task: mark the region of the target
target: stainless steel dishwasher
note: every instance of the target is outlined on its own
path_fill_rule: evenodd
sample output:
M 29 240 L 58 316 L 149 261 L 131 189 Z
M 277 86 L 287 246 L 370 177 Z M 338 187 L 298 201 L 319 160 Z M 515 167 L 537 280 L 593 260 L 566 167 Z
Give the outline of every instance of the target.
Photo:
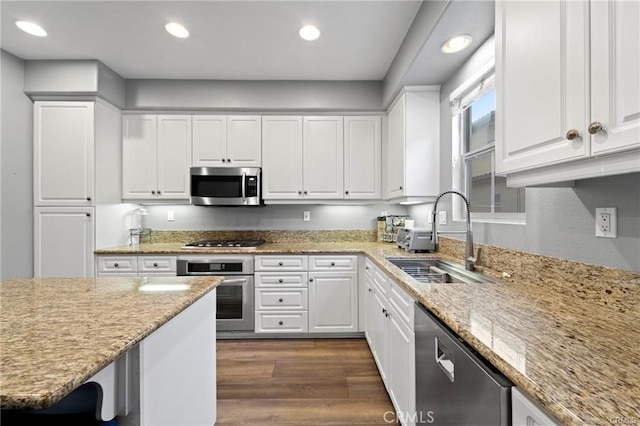
M 429 312 L 421 304 L 417 303 L 414 312 L 416 356 L 416 408 L 419 418 L 428 420 L 429 424 L 435 425 L 468 426 L 511 426 L 511 391 L 512 383 Z

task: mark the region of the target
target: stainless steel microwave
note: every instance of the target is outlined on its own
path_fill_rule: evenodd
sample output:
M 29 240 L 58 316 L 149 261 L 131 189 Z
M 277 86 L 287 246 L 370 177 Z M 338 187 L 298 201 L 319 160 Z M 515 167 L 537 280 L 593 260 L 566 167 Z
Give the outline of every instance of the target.
M 191 201 L 192 205 L 211 206 L 262 206 L 261 189 L 261 168 L 193 167 L 190 169 L 191 185 Z

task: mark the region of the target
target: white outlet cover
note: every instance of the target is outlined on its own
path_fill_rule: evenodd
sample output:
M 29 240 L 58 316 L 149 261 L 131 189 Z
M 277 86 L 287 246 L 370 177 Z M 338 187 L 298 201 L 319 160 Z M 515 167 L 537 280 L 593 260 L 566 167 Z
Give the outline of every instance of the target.
M 303 221 L 310 221 L 310 211 L 304 211 L 303 214 Z
M 602 238 L 617 238 L 617 208 L 612 207 L 610 208 L 596 208 L 595 219 L 595 236 Z M 606 225 L 606 219 L 604 219 L 608 217 L 609 221 L 608 227 L 609 231 L 603 230 L 603 225 Z
M 439 224 L 444 225 L 448 224 L 447 223 L 447 211 L 445 210 L 443 211 L 438 212 L 439 216 L 438 215 Z

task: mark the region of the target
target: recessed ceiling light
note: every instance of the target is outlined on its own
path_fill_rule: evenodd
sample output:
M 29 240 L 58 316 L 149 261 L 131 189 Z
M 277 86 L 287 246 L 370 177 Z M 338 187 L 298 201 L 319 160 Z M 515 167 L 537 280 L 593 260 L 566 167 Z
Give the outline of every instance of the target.
M 318 28 L 312 25 L 306 25 L 299 29 L 299 36 L 305 40 L 312 41 L 318 39 L 320 36 L 320 32 Z
M 175 23 L 169 23 L 165 25 L 165 27 L 166 31 L 170 34 L 178 38 L 185 38 L 189 37 L 189 33 L 187 29 L 183 26 L 181 24 Z
M 455 53 L 460 51 L 464 49 L 470 45 L 472 38 L 470 35 L 462 34 L 464 35 L 458 35 L 451 38 L 446 41 L 441 47 L 441 51 L 444 53 Z
M 32 22 L 26 21 L 16 21 L 15 23 L 18 28 L 27 33 L 39 37 L 43 37 L 47 36 L 47 32 L 43 28 L 36 24 Z

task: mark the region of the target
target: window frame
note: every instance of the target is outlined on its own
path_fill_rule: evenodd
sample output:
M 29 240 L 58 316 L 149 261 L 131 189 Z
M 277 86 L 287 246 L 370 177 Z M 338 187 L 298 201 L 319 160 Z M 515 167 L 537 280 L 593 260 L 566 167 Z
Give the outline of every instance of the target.
M 452 118 L 452 185 L 453 189 L 466 194 L 469 186 L 466 170 L 466 160 L 492 151 L 492 177 L 495 177 L 495 143 L 466 152 L 465 137 L 467 131 L 463 117 L 467 107 L 495 87 L 495 57 L 480 68 L 468 79 L 452 92 L 449 98 L 450 102 Z M 524 225 L 526 221 L 526 204 L 524 213 L 485 212 L 471 212 L 471 222 L 520 224 Z M 452 220 L 457 221 L 466 221 L 466 207 L 460 197 L 454 197 L 452 201 Z M 493 178 L 491 190 L 492 202 L 492 211 L 494 207 L 493 203 L 495 186 Z

